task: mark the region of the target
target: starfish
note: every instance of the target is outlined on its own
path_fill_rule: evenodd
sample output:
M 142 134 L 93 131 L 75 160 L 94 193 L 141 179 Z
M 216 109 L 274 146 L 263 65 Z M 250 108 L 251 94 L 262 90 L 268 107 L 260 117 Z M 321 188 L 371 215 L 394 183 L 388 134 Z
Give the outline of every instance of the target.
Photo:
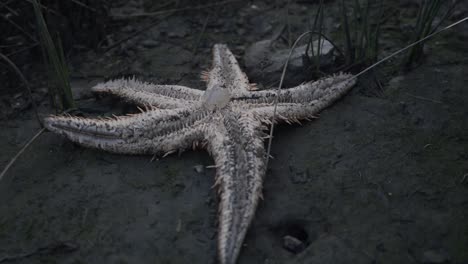
M 46 128 L 84 146 L 121 154 L 152 154 L 165 156 L 171 153 L 201 146 L 207 150 L 215 161 L 216 173 L 215 185 L 220 196 L 219 207 L 218 255 L 220 264 L 236 264 L 246 234 L 262 195 L 263 178 L 266 172 L 266 155 L 264 145 L 265 131 L 271 122 L 297 122 L 314 118 L 323 109 L 329 106 L 351 89 L 356 82 L 352 75 L 342 73 L 313 82 L 308 82 L 292 88 L 282 90 L 278 93 L 272 90 L 254 91 L 254 85 L 249 82 L 247 76 L 241 69 L 236 59 L 225 44 L 215 44 L 213 50 L 212 70 L 202 73 L 202 77 L 207 83 L 206 91 L 175 85 L 157 85 L 141 82 L 134 79 L 119 79 L 99 84 L 92 88 L 93 92 L 115 95 L 143 107 L 140 113 L 106 119 L 73 117 L 68 115 L 46 117 L 44 123 Z M 277 114 L 273 117 L 275 100 L 277 103 Z

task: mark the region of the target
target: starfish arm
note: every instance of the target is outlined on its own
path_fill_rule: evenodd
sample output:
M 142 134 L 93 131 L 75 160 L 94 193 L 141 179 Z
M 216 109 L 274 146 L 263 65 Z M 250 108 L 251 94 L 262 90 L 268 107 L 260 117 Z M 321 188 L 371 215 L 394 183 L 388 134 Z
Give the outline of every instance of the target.
M 203 134 L 204 120 L 207 116 L 207 112 L 203 110 L 185 109 L 167 110 L 153 109 L 142 113 L 126 116 L 106 119 L 71 117 L 73 116 L 52 116 L 44 119 L 44 125 L 48 130 L 65 136 L 70 140 L 84 146 L 89 147 L 96 148 L 115 153 L 130 154 L 166 154 L 192 147 L 197 142 L 203 140 Z
M 343 73 L 339 73 L 339 74 L 321 79 L 320 80 L 308 82 L 292 88 L 282 89 L 279 94 L 278 103 L 307 103 L 316 100 L 327 100 L 340 97 L 350 90 L 355 83 L 355 80 L 351 74 Z M 252 104 L 255 108 L 255 104 L 260 104 L 274 103 L 277 91 L 273 90 L 265 90 L 263 91 L 246 92 L 232 99 L 234 101 L 244 101 L 247 103 Z
M 218 253 L 221 264 L 235 264 L 240 251 L 249 226 L 253 218 L 262 191 L 263 177 L 265 170 L 265 152 L 262 140 L 262 124 L 251 114 L 239 114 L 227 113 L 221 121 L 216 126 L 209 130 L 206 136 L 209 151 L 215 161 L 217 170 L 216 183 L 220 195 L 219 214 Z
M 284 121 L 288 123 L 294 122 L 298 122 L 303 119 L 308 119 L 316 117 L 318 113 L 332 104 L 350 90 L 355 85 L 356 79 L 350 79 L 348 75 L 341 74 L 338 78 L 334 77 L 324 79 L 310 84 L 306 84 L 293 88 L 287 89 L 293 92 L 287 91 L 288 95 L 284 97 L 285 93 L 280 96 L 276 111 L 275 121 Z M 273 116 L 274 108 L 273 102 L 262 102 L 264 103 L 255 102 L 250 105 L 251 109 L 255 116 L 264 122 L 269 123 Z M 297 96 L 298 94 L 304 96 L 302 97 Z M 310 94 L 306 94 L 308 90 Z
M 203 94 L 203 91 L 177 85 L 157 85 L 139 81 L 134 79 L 117 79 L 98 84 L 92 88 L 92 91 L 98 93 L 105 93 L 114 95 L 125 99 L 133 103 L 144 106 L 149 105 L 164 109 L 181 108 L 195 105 Z
M 231 94 L 234 95 L 242 93 L 247 92 L 251 89 L 251 84 L 250 84 L 246 75 L 241 69 L 235 57 L 226 45 L 222 44 L 216 44 L 213 48 L 213 60 L 212 69 L 208 72 L 204 73 L 202 76 L 207 82 L 207 90 L 215 88 L 220 87 L 228 89 Z
M 316 100 L 308 104 L 288 103 L 278 103 L 276 111 L 275 119 L 275 123 L 280 122 L 285 122 L 289 124 L 294 123 L 292 122 L 300 123 L 300 120 L 309 120 L 316 118 L 318 113 L 326 107 L 320 102 Z M 267 124 L 271 124 L 274 111 L 274 106 L 270 104 L 264 106 L 256 107 L 250 110 L 260 121 Z

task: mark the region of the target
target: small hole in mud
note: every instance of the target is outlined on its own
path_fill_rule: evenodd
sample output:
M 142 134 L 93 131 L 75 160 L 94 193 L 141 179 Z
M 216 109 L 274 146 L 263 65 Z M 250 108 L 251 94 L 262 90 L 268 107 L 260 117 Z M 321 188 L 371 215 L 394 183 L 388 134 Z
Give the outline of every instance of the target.
M 282 246 L 284 249 L 294 254 L 297 254 L 301 252 L 308 246 L 309 242 L 309 235 L 302 225 L 296 222 L 292 223 L 285 223 L 275 228 L 274 231 L 276 235 L 280 237 Z
M 300 225 L 296 224 L 291 224 L 287 226 L 286 225 L 285 235 L 288 235 L 296 238 L 304 243 L 307 243 L 308 239 L 308 235 L 306 231 Z

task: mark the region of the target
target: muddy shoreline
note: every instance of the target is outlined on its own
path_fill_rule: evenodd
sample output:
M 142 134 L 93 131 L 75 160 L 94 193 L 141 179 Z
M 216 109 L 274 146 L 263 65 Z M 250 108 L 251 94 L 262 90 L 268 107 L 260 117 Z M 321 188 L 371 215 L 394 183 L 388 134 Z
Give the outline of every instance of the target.
M 272 153 L 274 157 L 267 172 L 264 188 L 264 197 L 247 236 L 238 263 L 292 263 L 468 263 L 468 107 L 468 67 L 466 42 L 468 27 L 464 25 L 430 42 L 425 63 L 406 74 L 385 75 L 385 86 L 377 92 L 369 92 L 372 86 L 365 78 L 346 96 L 321 114 L 319 119 L 299 125 L 281 125 L 276 129 Z M 193 167 L 213 165 L 207 152 L 191 151 L 150 162 L 151 157 L 116 155 L 80 147 L 48 132 L 37 140 L 12 168 L 0 184 L 0 260 L 11 263 L 216 263 L 217 199 L 213 186 L 214 170 L 197 171 Z M 241 60 L 247 46 L 270 35 L 281 12 L 260 1 L 255 8 L 245 3 L 222 9 L 208 22 L 202 37 L 186 40 L 192 31 L 202 29 L 205 13 L 174 15 L 110 55 L 90 51 L 73 57 L 72 83 L 79 106 L 93 114 L 127 113 L 135 110 L 132 106 L 107 98 L 93 98 L 88 89 L 95 83 L 114 76 L 133 75 L 147 81 L 185 85 L 203 89 L 203 83 L 199 78 L 200 71 L 209 67 L 211 45 L 221 42 L 227 43 Z M 0 122 L 0 166 L 4 166 L 26 141 L 39 129 L 32 110 L 28 109 Z M 291 233 L 304 235 L 307 247 L 298 255 L 283 249 L 282 238 Z M 297 15 L 292 18 L 293 32 L 300 32 L 302 23 L 313 11 L 313 4 L 295 3 L 292 9 Z M 37 250 L 66 240 L 70 248 L 44 251 Z M 45 99 L 39 109 L 44 113 L 50 109 Z M 383 44 L 395 49 L 398 41 Z

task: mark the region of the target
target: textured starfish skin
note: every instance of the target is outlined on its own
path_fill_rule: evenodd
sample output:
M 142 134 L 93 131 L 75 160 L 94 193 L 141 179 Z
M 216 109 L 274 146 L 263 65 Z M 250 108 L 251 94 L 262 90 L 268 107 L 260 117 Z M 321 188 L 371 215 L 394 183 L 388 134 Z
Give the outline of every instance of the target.
M 234 56 L 226 45 L 216 44 L 213 49 L 213 63 L 211 71 L 202 73 L 202 77 L 207 83 L 207 90 L 203 91 L 175 85 L 155 85 L 132 80 L 116 80 L 99 84 L 93 88 L 94 92 L 112 94 L 146 108 L 142 113 L 108 119 L 95 119 L 66 116 L 52 116 L 45 119 L 44 123 L 47 129 L 65 136 L 72 141 L 82 145 L 116 153 L 131 154 L 151 154 L 164 155 L 198 146 L 206 148 L 214 159 L 216 167 L 216 185 L 220 194 L 219 213 L 218 255 L 220 264 L 232 264 L 236 262 L 249 226 L 253 218 L 261 195 L 265 167 L 264 131 L 267 124 L 271 124 L 276 91 L 251 91 L 252 86 L 240 68 Z M 276 122 L 299 122 L 299 120 L 314 118 L 323 109 L 330 105 L 351 89 L 356 81 L 348 74 L 338 74 L 318 81 L 306 83 L 293 88 L 281 90 L 278 100 Z

